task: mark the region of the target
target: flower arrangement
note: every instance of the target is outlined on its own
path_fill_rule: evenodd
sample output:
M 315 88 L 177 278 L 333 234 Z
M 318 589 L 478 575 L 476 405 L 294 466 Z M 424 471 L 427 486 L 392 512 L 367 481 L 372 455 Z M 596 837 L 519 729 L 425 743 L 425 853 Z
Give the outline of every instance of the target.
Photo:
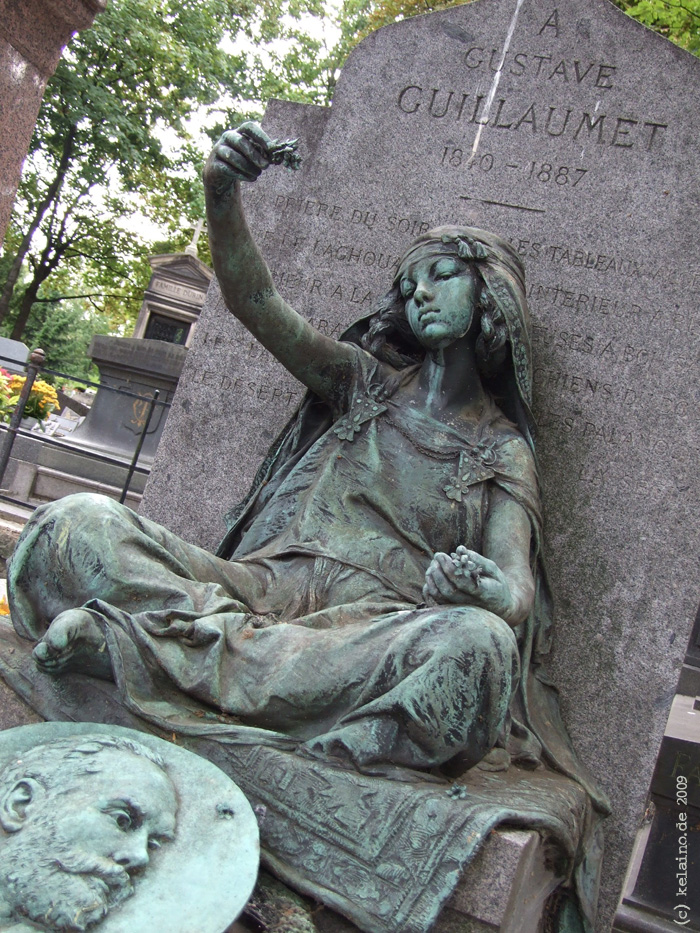
M 58 400 L 55 388 L 42 379 L 35 379 L 25 407 L 24 417 L 34 418 L 40 421 L 46 420 L 52 410 L 58 406 Z M 0 369 L 0 421 L 8 423 L 26 380 L 25 376 L 11 374 L 4 369 Z

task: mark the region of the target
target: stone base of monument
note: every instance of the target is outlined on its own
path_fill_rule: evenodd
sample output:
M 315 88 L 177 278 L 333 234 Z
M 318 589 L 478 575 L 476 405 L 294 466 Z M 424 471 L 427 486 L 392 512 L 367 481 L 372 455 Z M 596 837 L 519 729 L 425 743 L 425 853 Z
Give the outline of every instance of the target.
M 12 496 L 25 502 L 39 502 L 52 501 L 76 493 L 92 493 L 104 495 L 118 500 L 122 491 L 122 486 L 58 470 L 51 469 L 41 465 L 24 461 L 15 461 L 14 467 L 6 484 L 7 492 Z M 141 499 L 141 492 L 131 489 L 127 492 L 126 503 L 129 507 L 136 509 Z M 123 471 L 126 476 L 127 464 Z M 144 482 L 141 478 L 141 489 Z
M 441 913 L 432 933 L 537 933 L 541 930 L 546 900 L 561 881 L 545 865 L 544 847 L 540 835 L 535 831 L 505 828 L 494 830 L 474 860 L 466 869 L 453 895 Z M 356 933 L 357 927 L 326 909 L 314 913 L 314 921 L 319 933 Z
M 13 454 L 3 481 L 3 488 L 10 495 L 23 501 L 50 501 L 76 492 L 94 492 L 118 498 L 128 471 L 130 459 L 126 457 L 111 455 L 116 462 L 106 463 L 89 456 L 81 449 L 69 450 L 44 444 L 39 437 L 18 436 L 13 447 Z M 147 477 L 141 473 L 135 473 L 131 480 L 126 504 L 134 508 L 139 503 Z
M 154 340 L 98 336 L 93 337 L 89 353 L 100 369 L 102 385 L 85 420 L 65 441 L 72 449 L 61 448 L 42 442 L 40 437 L 18 436 L 2 486 L 12 496 L 23 501 L 51 501 L 76 492 L 100 493 L 118 499 L 132 459 L 144 428 L 148 423 L 138 464 L 149 466 L 155 453 L 169 409 L 165 405 L 171 401 L 186 355 L 185 347 Z M 127 505 L 138 507 L 147 477 L 136 472 L 130 483 Z M 151 414 L 150 402 L 156 389 L 161 395 Z M 112 463 L 100 461 L 90 454 L 111 457 Z
M 100 370 L 100 387 L 86 419 L 71 435 L 70 442 L 78 446 L 114 455 L 132 456 L 149 415 L 150 403 L 156 389 L 161 394 L 149 420 L 142 451 L 142 458 L 147 461 L 153 460 L 169 410 L 163 403 L 171 402 L 188 351 L 185 347 L 159 340 L 115 337 L 97 335 L 92 338 L 88 353 Z
M 493 831 L 477 856 L 467 868 L 453 895 L 433 928 L 435 933 L 540 933 L 546 899 L 555 889 L 560 880 L 545 865 L 545 847 L 536 831 L 501 828 Z M 0 679 L 0 730 L 43 720 Z M 319 933 L 358 933 L 358 927 L 327 908 L 313 910 L 313 921 Z M 229 933 L 243 933 L 249 928 L 240 920 Z

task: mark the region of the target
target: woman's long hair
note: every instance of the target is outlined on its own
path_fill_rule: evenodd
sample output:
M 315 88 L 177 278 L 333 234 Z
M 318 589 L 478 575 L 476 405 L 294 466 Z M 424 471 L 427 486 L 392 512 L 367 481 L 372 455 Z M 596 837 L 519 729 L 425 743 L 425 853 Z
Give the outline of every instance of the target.
M 389 292 L 379 300 L 369 321 L 369 328 L 360 340 L 362 347 L 379 359 L 397 368 L 421 362 L 426 352 L 414 335 L 405 312 L 405 300 L 401 294 L 399 284 L 394 284 Z M 504 315 L 489 294 L 476 262 L 464 262 L 477 285 L 477 296 L 475 310 L 480 326 L 480 331 L 476 343 L 476 354 L 480 374 L 487 379 L 493 378 L 503 366 L 507 355 L 508 332 Z
M 453 256 L 464 262 L 477 285 L 475 309 L 480 327 L 476 342 L 477 363 L 482 381 L 507 416 L 516 423 L 533 448 L 533 421 L 530 411 L 532 384 L 532 372 L 528 312 L 525 291 L 524 268 L 514 249 L 498 236 L 476 228 L 445 226 L 429 231 L 414 242 L 402 257 L 391 288 L 378 302 L 371 316 L 353 326 L 345 339 L 353 340 L 377 358 L 399 369 L 423 361 L 425 351 L 413 334 L 405 313 L 405 301 L 400 291 L 401 278 L 416 261 L 431 256 Z

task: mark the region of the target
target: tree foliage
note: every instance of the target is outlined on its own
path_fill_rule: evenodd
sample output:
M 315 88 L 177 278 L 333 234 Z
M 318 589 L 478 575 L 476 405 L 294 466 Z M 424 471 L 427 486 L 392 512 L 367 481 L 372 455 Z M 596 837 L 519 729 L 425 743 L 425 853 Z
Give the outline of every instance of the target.
M 621 10 L 676 44 L 696 55 L 700 55 L 700 0 L 612 0 Z M 346 55 L 365 36 L 383 26 L 417 15 L 444 9 L 466 2 L 463 0 L 345 0 L 342 10 L 343 39 Z
M 197 145 L 188 121 L 195 114 L 207 113 L 211 138 L 273 97 L 323 104 L 330 103 L 339 71 L 352 48 L 371 31 L 400 19 L 453 6 L 452 0 L 345 0 L 337 16 L 339 35 L 332 43 L 305 28 L 307 18 L 328 15 L 322 0 L 111 0 L 92 28 L 74 37 L 47 88 L 0 262 L 0 322 L 4 333 L 61 348 L 61 358 L 51 351 L 54 366 L 77 365 L 93 332 L 129 333 L 151 272 L 147 255 L 180 250 L 189 242 L 195 222 L 205 214 L 200 178 L 205 151 Z M 695 54 L 700 54 L 700 0 L 615 0 L 620 9 Z M 129 220 L 141 211 L 165 230 L 167 239 L 154 243 Z M 61 335 L 70 332 L 72 351 Z M 205 240 L 200 241 L 203 259 L 207 260 Z
M 99 315 L 114 332 L 123 331 L 136 315 L 150 271 L 146 258 L 154 246 L 128 223 L 139 205 L 168 230 L 169 242 L 158 244 L 162 251 L 180 248 L 190 240 L 193 223 L 204 214 L 199 176 L 204 155 L 193 143 L 187 120 L 205 107 L 217 111 L 221 122 L 231 123 L 244 103 L 260 101 L 270 78 L 259 47 L 293 32 L 294 17 L 320 12 L 318 0 L 112 0 L 91 29 L 74 36 L 48 86 L 24 170 L 0 266 L 0 318 L 5 332 L 19 339 L 31 320 L 30 332 L 37 334 L 62 303 L 88 321 Z
M 700 57 L 700 0 L 648 0 L 615 0 L 616 5 L 622 10 L 656 32 L 683 48 Z

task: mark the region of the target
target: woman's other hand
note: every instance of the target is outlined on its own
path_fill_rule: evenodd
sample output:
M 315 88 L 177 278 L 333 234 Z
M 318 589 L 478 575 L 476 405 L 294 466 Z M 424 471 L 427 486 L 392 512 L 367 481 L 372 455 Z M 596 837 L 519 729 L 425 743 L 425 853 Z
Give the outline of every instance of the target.
M 503 618 L 510 617 L 514 605 L 509 585 L 504 575 L 495 562 L 461 545 L 452 555 L 441 552 L 436 553 L 427 571 L 423 591 L 424 598 L 439 604 L 475 605 L 488 610 Z

